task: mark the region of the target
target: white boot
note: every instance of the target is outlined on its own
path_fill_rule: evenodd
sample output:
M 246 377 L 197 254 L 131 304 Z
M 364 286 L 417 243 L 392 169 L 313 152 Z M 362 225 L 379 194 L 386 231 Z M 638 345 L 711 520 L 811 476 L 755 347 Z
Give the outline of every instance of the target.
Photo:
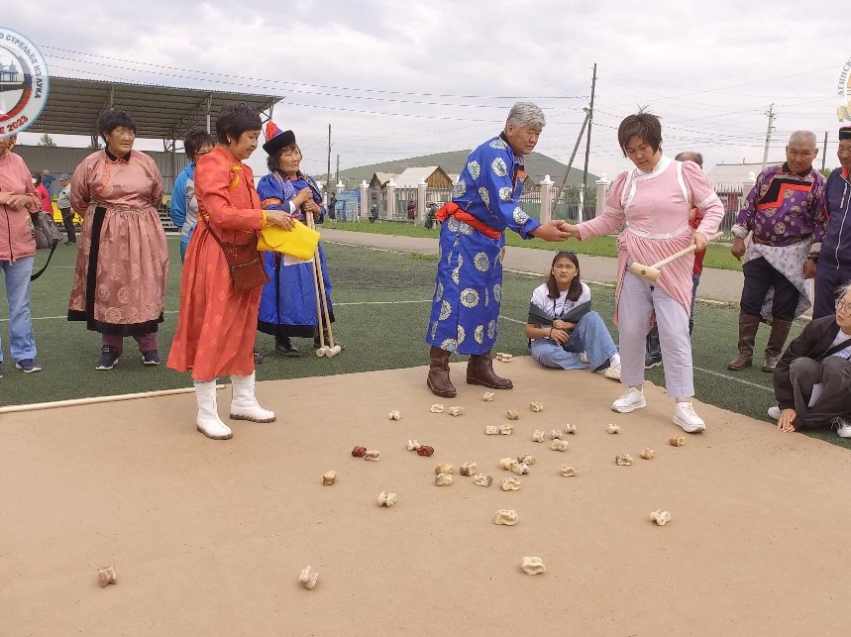
M 205 382 L 195 381 L 194 385 L 198 407 L 197 430 L 213 440 L 226 440 L 232 438 L 232 431 L 218 416 L 216 391 L 216 380 Z
M 255 373 L 247 376 L 231 375 L 233 395 L 230 412 L 230 418 L 236 420 L 246 420 L 259 423 L 275 422 L 276 417 L 274 412 L 261 407 L 255 397 Z

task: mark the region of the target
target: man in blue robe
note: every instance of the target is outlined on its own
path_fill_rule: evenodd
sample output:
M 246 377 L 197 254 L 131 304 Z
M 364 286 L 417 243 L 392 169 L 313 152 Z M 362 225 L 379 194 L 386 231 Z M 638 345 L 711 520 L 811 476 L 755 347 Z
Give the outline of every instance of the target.
M 548 241 L 564 241 L 570 236 L 562 229 L 563 221 L 552 221 L 542 224 L 528 216 L 518 205 L 525 176 L 522 158 L 534 149 L 545 123 L 544 114 L 538 106 L 527 102 L 520 102 L 511 107 L 503 133 L 478 147 L 470 154 L 454 190 L 453 200 L 438 211 L 437 218 L 442 220 L 436 286 L 426 340 L 431 346 L 427 386 L 438 396 L 454 398 L 456 391 L 449 376 L 449 359 L 452 352 L 470 356 L 467 369 L 467 382 L 495 389 L 512 389 L 511 380 L 497 376 L 492 367 L 491 351 L 497 339 L 502 280 L 502 249 L 505 243 L 504 230 L 511 229 L 526 239 L 535 237 Z

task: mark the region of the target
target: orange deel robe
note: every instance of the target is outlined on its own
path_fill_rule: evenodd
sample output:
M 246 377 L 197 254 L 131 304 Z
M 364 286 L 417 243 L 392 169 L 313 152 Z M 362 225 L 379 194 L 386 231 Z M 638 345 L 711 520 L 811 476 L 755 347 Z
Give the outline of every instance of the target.
M 238 294 L 233 288 L 226 259 L 220 246 L 211 235 L 204 218 L 222 242 L 244 243 L 250 240 L 250 234 L 263 228 L 263 212 L 255 189 L 252 170 L 219 145 L 212 152 L 200 158 L 196 166 L 195 183 L 199 222 L 187 248 L 181 283 L 180 308 L 177 329 L 167 362 L 168 367 L 183 372 L 191 369 L 193 380 L 209 381 L 223 375 L 250 375 L 254 370 L 253 352 L 262 286 Z

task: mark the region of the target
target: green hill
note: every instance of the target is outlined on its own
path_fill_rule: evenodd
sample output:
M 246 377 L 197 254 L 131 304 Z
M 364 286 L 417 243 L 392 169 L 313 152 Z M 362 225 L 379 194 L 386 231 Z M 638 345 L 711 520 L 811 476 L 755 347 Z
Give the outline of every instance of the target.
M 439 166 L 451 174 L 459 174 L 471 150 L 454 151 L 391 161 L 347 169 L 340 172 L 340 178 L 350 180 L 369 181 L 375 172 L 398 174 L 402 173 L 406 168 L 417 166 Z M 554 182 L 558 183 L 565 173 L 567 166 L 543 154 L 532 152 L 525 160 L 526 172 L 533 177 L 543 179 L 544 175 L 549 175 Z M 579 184 L 582 180 L 582 171 L 574 166 L 570 172 L 569 184 Z M 598 177 L 589 172 L 588 181 L 593 183 Z

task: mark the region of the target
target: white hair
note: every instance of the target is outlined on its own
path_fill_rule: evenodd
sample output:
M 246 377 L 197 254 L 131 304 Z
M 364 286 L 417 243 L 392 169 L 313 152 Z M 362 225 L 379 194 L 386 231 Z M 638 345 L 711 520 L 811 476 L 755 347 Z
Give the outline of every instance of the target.
M 839 287 L 836 291 L 836 299 L 837 301 L 845 297 L 851 290 L 851 281 Z
M 795 144 L 795 143 L 811 145 L 813 148 L 817 148 L 818 144 L 816 135 L 810 131 L 799 130 L 791 133 L 788 144 Z
M 518 102 L 511 108 L 506 121 L 506 125 L 513 124 L 519 127 L 530 126 L 530 127 L 543 129 L 546 124 L 545 116 L 541 108 L 530 102 Z

